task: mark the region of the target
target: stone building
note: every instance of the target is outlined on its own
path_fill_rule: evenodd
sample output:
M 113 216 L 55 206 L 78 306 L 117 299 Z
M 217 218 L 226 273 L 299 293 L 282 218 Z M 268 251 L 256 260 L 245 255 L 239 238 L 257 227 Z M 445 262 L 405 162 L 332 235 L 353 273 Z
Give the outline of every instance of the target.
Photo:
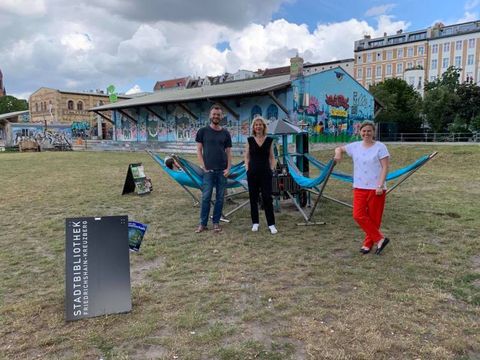
M 68 91 L 42 87 L 30 95 L 29 100 L 30 121 L 33 123 L 52 124 L 66 124 L 71 125 L 73 130 L 77 129 L 81 131 L 82 135 L 88 137 L 96 137 L 104 139 L 111 138 L 112 119 L 106 114 L 102 117 L 87 111 L 92 107 L 104 105 L 110 103 L 109 96 L 102 91 L 90 92 L 82 92 Z M 118 96 L 119 99 L 129 99 L 129 96 Z

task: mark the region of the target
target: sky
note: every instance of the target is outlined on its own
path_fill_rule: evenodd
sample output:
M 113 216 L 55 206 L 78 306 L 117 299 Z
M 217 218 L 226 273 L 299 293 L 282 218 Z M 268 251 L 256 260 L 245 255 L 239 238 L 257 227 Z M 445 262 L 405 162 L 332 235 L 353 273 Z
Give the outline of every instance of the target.
M 219 75 L 225 72 L 233 73 L 240 69 L 255 70 L 288 65 L 290 58 L 298 53 L 307 62 L 313 63 L 353 58 L 353 44 L 367 34 L 375 37 L 394 33 L 398 30 L 409 31 L 421 30 L 439 21 L 446 25 L 480 19 L 480 0 L 415 0 L 393 1 L 363 0 L 96 0 L 0 0 L 0 65 L 7 94 L 27 99 L 31 93 L 42 87 L 76 91 L 105 90 L 111 83 L 119 93 L 152 92 L 156 81 L 188 76 L 197 77 Z

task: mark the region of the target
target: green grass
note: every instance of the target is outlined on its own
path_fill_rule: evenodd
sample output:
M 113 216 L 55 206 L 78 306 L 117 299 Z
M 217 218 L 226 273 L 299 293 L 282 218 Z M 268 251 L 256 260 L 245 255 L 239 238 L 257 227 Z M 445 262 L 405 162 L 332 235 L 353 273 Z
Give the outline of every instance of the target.
M 247 209 L 236 213 L 221 235 L 211 233 L 193 234 L 199 215 L 189 196 L 144 153 L 58 152 L 0 154 L 0 327 L 0 359 L 201 359 L 472 359 L 480 357 L 480 184 L 478 177 L 480 146 L 390 146 L 392 169 L 402 167 L 424 154 L 437 150 L 440 154 L 388 197 L 382 230 L 393 240 L 381 256 L 359 254 L 362 234 L 351 219 L 351 211 L 334 203 L 322 201 L 316 219 L 326 221 L 324 226 L 299 227 L 294 225 L 302 219 L 289 203 L 282 203 L 282 211 L 276 214 L 279 233 L 274 236 L 267 233 L 263 215 L 259 233 L 250 233 L 250 217 Z M 132 293 L 133 308 L 129 314 L 111 315 L 68 323 L 64 321 L 64 269 L 65 217 L 124 215 L 149 225 L 140 253 L 131 255 Z M 121 195 L 128 163 L 143 162 L 155 188 L 149 196 Z M 327 186 L 326 194 L 351 201 L 350 185 L 332 179 Z M 321 160 L 330 159 L 333 151 L 320 151 L 313 154 Z M 346 160 L 338 169 L 349 171 L 352 165 Z

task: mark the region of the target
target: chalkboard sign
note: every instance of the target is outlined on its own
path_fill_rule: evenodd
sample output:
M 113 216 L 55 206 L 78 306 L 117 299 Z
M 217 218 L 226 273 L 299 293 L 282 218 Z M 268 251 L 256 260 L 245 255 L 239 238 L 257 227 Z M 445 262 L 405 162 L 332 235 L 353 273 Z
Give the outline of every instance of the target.
M 65 271 L 66 277 L 66 285 L 65 308 L 67 321 L 75 320 L 107 314 L 127 312 L 131 310 L 130 266 L 129 259 L 128 216 L 110 216 L 101 218 L 87 217 L 66 219 L 66 267 Z
M 134 164 L 129 164 L 122 195 L 129 193 L 135 192 L 140 195 L 147 194 L 151 192 L 152 188 L 151 178 L 146 177 L 142 163 L 136 163 Z

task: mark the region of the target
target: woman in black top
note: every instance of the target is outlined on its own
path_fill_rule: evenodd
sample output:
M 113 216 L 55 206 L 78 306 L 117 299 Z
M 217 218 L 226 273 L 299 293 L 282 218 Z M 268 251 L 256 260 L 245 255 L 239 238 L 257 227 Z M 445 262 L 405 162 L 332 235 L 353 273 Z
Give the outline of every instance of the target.
M 269 229 L 272 234 L 276 234 L 278 232 L 275 226 L 275 221 L 272 198 L 272 172 L 275 167 L 275 161 L 273 153 L 273 139 L 266 136 L 267 128 L 265 120 L 261 117 L 256 117 L 252 124 L 252 136 L 248 138 L 245 150 L 245 164 L 247 171 L 247 176 L 251 211 L 252 227 L 252 231 L 258 231 L 259 225 L 259 216 L 258 207 L 259 193 L 262 192 L 262 200 Z

